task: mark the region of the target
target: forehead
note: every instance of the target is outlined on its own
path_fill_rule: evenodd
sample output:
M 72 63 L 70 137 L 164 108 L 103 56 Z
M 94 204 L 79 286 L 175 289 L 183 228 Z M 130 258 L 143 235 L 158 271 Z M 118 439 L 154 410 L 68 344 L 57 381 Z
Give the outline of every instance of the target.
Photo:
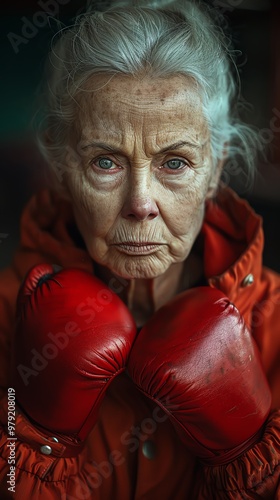
M 100 128 L 104 133 L 110 129 L 110 133 L 120 135 L 120 128 L 134 129 L 141 125 L 147 131 L 168 133 L 174 131 L 175 135 L 180 128 L 191 132 L 205 135 L 208 128 L 202 110 L 202 100 L 198 87 L 192 78 L 181 75 L 174 75 L 168 78 L 147 78 L 137 79 L 131 76 L 121 75 L 111 75 L 95 75 L 88 79 L 84 88 L 78 98 L 79 107 L 78 112 L 78 119 L 76 125 L 82 129 L 85 136 L 85 130 L 94 128 L 97 132 Z

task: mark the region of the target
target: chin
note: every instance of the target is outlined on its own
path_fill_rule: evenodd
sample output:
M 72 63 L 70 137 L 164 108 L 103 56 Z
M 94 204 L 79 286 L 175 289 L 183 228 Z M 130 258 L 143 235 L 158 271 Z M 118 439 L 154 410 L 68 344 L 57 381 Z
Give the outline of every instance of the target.
M 125 259 L 118 259 L 115 263 L 111 262 L 107 267 L 116 275 L 122 278 L 127 279 L 152 279 L 157 277 L 163 274 L 168 268 L 170 264 L 166 266 L 166 263 L 161 261 L 157 262 L 149 256 L 150 257 L 143 257 L 139 259 L 128 257 Z

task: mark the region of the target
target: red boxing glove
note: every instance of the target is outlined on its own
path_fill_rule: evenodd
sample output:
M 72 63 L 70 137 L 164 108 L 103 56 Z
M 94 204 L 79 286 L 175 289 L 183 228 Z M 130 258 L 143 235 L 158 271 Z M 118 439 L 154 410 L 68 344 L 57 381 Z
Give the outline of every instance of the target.
M 243 320 L 235 306 L 219 290 L 208 287 L 199 287 L 182 293 L 158 311 L 140 332 L 132 349 L 128 364 L 129 373 L 140 390 L 157 403 L 168 413 L 185 445 L 198 457 L 207 463 L 216 464 L 226 463 L 234 459 L 254 444 L 260 437 L 260 431 L 270 411 L 271 395 L 260 361 L 258 350 Z
M 133 318 L 124 303 L 101 281 L 84 271 L 73 269 L 65 269 L 55 273 L 55 266 L 43 264 L 35 267 L 29 272 L 19 292 L 17 307 L 17 322 L 13 353 L 14 386 L 17 402 L 29 419 L 41 430 L 51 431 L 54 436 L 59 434 L 59 442 L 77 445 L 77 450 L 98 419 L 98 410 L 106 390 L 115 377 L 125 370 L 128 356 L 136 334 L 136 328 Z

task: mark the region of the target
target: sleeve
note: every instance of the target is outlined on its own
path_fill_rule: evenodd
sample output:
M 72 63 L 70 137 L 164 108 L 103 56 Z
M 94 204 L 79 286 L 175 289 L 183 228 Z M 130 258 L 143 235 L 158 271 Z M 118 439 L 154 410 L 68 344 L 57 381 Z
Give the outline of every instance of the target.
M 0 397 L 5 393 L 8 385 L 10 353 L 10 337 L 8 334 L 9 317 L 12 315 L 12 311 L 10 311 L 9 303 L 5 298 L 0 296 Z
M 13 499 L 18 500 L 72 500 L 87 499 L 98 500 L 111 497 L 103 490 L 108 488 L 108 483 L 102 485 L 100 481 L 100 474 L 95 464 L 89 459 L 86 446 L 76 457 L 63 457 L 65 447 L 61 444 L 53 441 L 51 437 L 39 431 L 21 414 L 16 414 L 15 421 L 15 432 L 8 431 L 8 419 L 9 409 L 6 396 L 1 400 L 0 415 L 0 496 L 1 500 Z M 46 454 L 41 450 L 45 447 L 51 448 L 51 454 Z

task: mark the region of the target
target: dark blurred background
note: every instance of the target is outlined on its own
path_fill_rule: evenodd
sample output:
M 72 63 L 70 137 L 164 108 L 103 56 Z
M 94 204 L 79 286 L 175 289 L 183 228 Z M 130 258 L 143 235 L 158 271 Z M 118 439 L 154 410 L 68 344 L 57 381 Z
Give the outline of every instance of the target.
M 83 9 L 85 3 L 77 0 L 27 0 L 23 2 L 2 0 L 0 25 L 1 41 L 1 67 L 0 82 L 1 88 L 0 153 L 0 267 L 4 267 L 9 263 L 19 239 L 19 218 L 24 205 L 33 192 L 43 185 L 43 162 L 36 147 L 32 122 L 36 109 L 36 100 L 45 58 L 47 54 L 50 42 L 57 29 L 56 19 L 67 24 L 75 14 Z M 252 189 L 237 186 L 234 172 L 230 179 L 230 184 L 263 216 L 266 241 L 263 263 L 280 272 L 280 18 L 280 0 L 209 0 L 225 17 L 233 37 L 235 47 L 240 51 L 237 60 L 240 70 L 243 97 L 250 105 L 244 114 L 245 121 L 259 128 L 260 144 L 264 144 L 269 150 L 267 158 L 260 157 L 258 167 L 259 173 Z M 46 21 L 45 11 L 50 12 L 50 19 Z

